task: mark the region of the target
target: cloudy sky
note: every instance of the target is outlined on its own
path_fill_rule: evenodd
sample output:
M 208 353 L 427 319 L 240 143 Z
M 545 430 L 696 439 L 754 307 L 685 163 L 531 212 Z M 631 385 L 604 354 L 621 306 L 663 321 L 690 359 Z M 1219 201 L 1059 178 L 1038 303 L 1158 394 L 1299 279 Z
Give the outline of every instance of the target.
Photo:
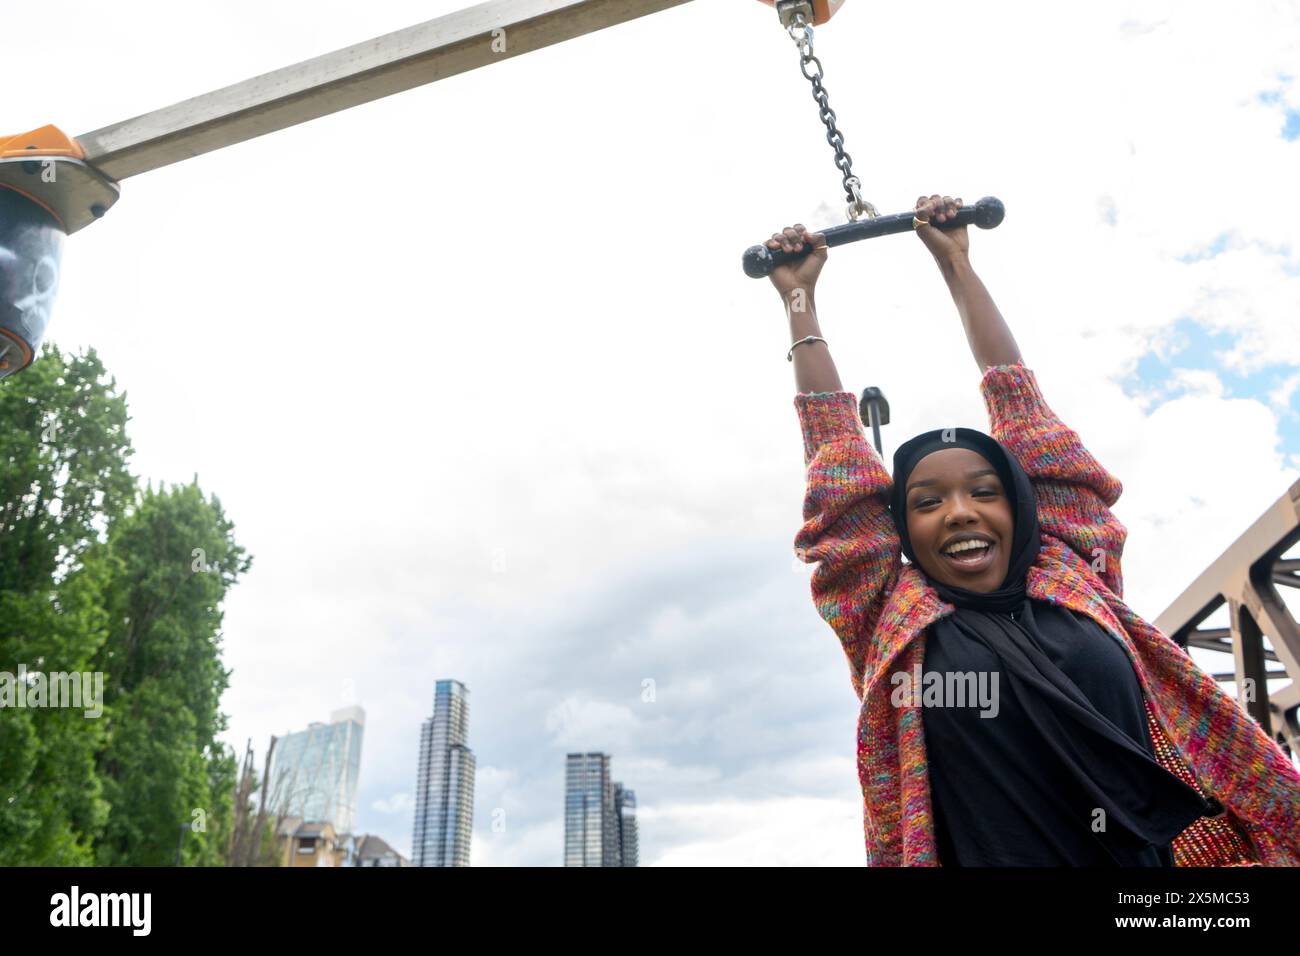
M 367 711 L 358 824 L 409 854 L 418 734 L 438 678 L 458 678 L 471 689 L 470 742 L 478 761 L 473 863 L 556 865 L 562 861 L 564 754 L 581 749 L 611 752 L 615 777 L 638 793 L 643 864 L 862 864 L 861 798 L 854 764 L 856 704 L 839 644 L 809 600 L 809 569 L 791 556 L 805 487 L 786 319 L 771 285 L 743 277 L 739 253 L 785 225 L 844 222 L 840 179 L 793 45 L 771 9 L 751 0 L 697 0 L 681 7 L 132 179 L 109 217 L 69 241 L 51 338 L 63 348 L 96 347 L 130 400 L 136 473 L 155 482 L 198 480 L 222 500 L 255 564 L 226 605 L 228 743 L 242 751 L 355 702 Z M 920 193 L 1003 199 L 1006 223 L 972 237 L 973 257 L 1052 404 L 1126 487 L 1116 511 L 1130 529 L 1125 572 L 1129 604 L 1151 619 L 1300 475 L 1300 196 L 1292 186 L 1300 160 L 1300 4 L 1167 2 L 878 4 L 855 0 L 815 36 L 828 90 L 865 195 L 884 212 L 909 211 Z M 3 109 L 11 133 L 52 122 L 74 135 L 460 8 L 459 0 L 134 3 L 112 6 L 76 0 L 53 29 L 41 4 L 11 5 L 0 47 L 10 72 L 32 79 Z M 908 234 L 833 250 L 817 292 L 821 321 L 846 388 L 883 387 L 894 409 L 884 451 L 938 423 L 986 427 L 976 371 L 948 293 L 922 244 Z

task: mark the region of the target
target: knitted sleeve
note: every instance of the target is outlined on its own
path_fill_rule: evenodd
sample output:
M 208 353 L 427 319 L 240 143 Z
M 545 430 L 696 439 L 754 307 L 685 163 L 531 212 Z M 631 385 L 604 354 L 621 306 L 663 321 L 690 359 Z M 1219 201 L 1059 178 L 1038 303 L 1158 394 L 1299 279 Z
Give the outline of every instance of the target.
M 1121 557 L 1128 531 L 1110 510 L 1122 492 L 1122 484 L 1092 457 L 1075 431 L 1064 425 L 1044 400 L 1033 372 L 1020 364 L 990 367 L 981 381 L 981 390 L 988 410 L 992 436 L 1011 450 L 1035 486 L 1041 530 L 1063 541 L 1085 561 L 1116 597 L 1122 597 Z
M 819 562 L 811 578 L 811 594 L 818 612 L 838 636 L 848 660 L 853 691 L 861 698 L 865 661 L 872 631 L 901 567 L 901 546 L 887 507 L 891 480 L 876 451 L 865 438 L 854 392 L 799 393 L 794 400 L 803 435 L 807 485 L 803 509 L 804 522 L 794 541 L 796 557 L 807 563 Z

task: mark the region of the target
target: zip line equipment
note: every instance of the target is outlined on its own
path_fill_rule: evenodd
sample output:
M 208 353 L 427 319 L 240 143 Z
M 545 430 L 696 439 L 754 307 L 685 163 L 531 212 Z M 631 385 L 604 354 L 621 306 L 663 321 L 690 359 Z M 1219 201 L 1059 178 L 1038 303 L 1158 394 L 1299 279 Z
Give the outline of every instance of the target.
M 53 124 L 13 136 L 0 134 L 0 379 L 30 366 L 48 329 L 60 277 L 64 239 L 102 218 L 117 204 L 124 179 L 372 101 L 688 3 L 684 0 L 493 0 L 267 73 L 72 138 Z M 762 0 L 773 7 L 799 48 L 803 73 L 812 85 L 850 204 L 848 225 L 824 230 L 831 245 L 910 228 L 910 215 L 882 216 L 863 198 L 821 80 L 821 64 L 814 55 L 812 27 L 829 21 L 845 0 Z M 344 144 L 340 168 L 362 190 L 377 188 L 366 171 L 369 160 L 354 144 Z M 989 229 L 1001 219 L 998 200 L 985 199 L 939 228 L 949 228 L 971 221 Z M 792 257 L 760 246 L 746 253 L 746 272 L 758 276 Z M 201 186 L 190 200 L 196 209 L 202 206 Z M 294 162 L 308 163 L 315 157 L 294 157 Z
M 861 181 L 852 173 L 852 158 L 844 149 L 844 138 L 836 123 L 836 115 L 829 105 L 827 91 L 822 83 L 823 69 L 820 60 L 815 56 L 813 26 L 825 23 L 839 10 L 845 0 L 760 0 L 770 6 L 775 6 L 781 22 L 799 49 L 801 73 L 810 81 L 821 119 L 827 129 L 827 138 L 835 152 L 835 163 L 841 174 L 848 204 L 846 214 L 850 223 L 821 230 L 829 247 L 868 238 L 912 230 L 913 212 L 880 216 L 875 206 L 861 196 Z M 767 276 L 776 267 L 802 258 L 812 251 L 810 244 L 798 251 L 771 250 L 765 243 L 746 249 L 742 258 L 743 269 L 752 279 Z M 993 197 L 984 197 L 972 207 L 963 207 L 953 218 L 935 227 L 946 230 L 973 224 L 985 229 L 995 228 L 1002 220 L 1006 211 L 1001 201 Z
M 282 129 L 682 5 L 690 0 L 491 0 L 73 137 L 51 124 L 19 135 L 0 134 L 0 379 L 30 366 L 47 331 L 58 285 L 65 238 L 105 216 L 120 198 L 122 180 Z M 373 173 L 374 156 L 390 150 L 388 142 L 374 145 L 344 141 L 331 156 L 347 186 L 364 193 L 385 189 Z M 185 199 L 196 211 L 203 206 L 201 183 Z M 292 156 L 289 161 L 303 165 L 322 161 L 314 156 Z

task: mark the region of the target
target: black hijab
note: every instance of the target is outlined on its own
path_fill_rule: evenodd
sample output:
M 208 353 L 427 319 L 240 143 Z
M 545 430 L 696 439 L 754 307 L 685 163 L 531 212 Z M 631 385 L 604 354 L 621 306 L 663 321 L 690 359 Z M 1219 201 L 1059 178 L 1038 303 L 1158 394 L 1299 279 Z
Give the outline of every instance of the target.
M 1104 716 L 1043 649 L 1076 641 L 1115 640 L 1095 622 L 1056 605 L 1032 605 L 1026 590 L 1028 572 L 1042 548 L 1036 498 L 1032 484 L 1014 455 L 992 437 L 973 429 L 953 428 L 921 433 L 895 451 L 890 509 L 904 553 L 945 601 L 957 609 L 932 625 L 946 641 L 979 640 L 1000 659 L 1005 690 L 1015 694 L 1021 707 L 1093 807 L 1105 808 L 1116 848 L 1164 847 L 1194 820 L 1220 808 L 1159 765 L 1144 722 L 1139 740 Z M 917 559 L 907 531 L 906 489 L 909 476 L 923 457 L 948 448 L 970 448 L 985 458 L 998 474 L 1009 500 L 1014 522 L 1008 573 L 997 590 L 981 593 L 938 582 L 928 575 Z M 1136 674 L 1124 674 L 1133 684 L 1141 696 Z

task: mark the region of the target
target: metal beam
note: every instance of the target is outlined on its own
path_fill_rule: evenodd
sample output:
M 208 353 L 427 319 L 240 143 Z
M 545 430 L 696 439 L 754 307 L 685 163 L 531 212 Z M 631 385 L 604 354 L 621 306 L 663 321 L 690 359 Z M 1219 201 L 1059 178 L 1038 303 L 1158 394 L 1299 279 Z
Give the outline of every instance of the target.
M 112 179 L 120 180 L 371 101 L 683 4 L 691 0 L 493 0 L 284 68 L 75 137 L 87 153 L 86 160 Z
M 1255 685 L 1255 698 L 1247 702 L 1247 710 L 1270 734 L 1283 736 L 1290 743 L 1297 733 L 1287 711 L 1300 699 L 1300 624 L 1276 591 L 1276 584 L 1291 584 L 1299 561 L 1281 556 L 1300 541 L 1300 480 L 1295 483 L 1155 620 L 1156 627 L 1181 645 L 1231 652 L 1235 660 L 1232 678 L 1240 689 L 1247 678 Z M 1226 603 L 1229 615 L 1229 628 L 1197 629 L 1211 614 Z M 1267 683 L 1269 677 L 1289 676 L 1292 682 L 1271 698 Z M 1269 661 L 1283 664 L 1283 674 L 1266 670 Z M 1262 645 L 1266 635 L 1272 644 L 1271 652 Z

